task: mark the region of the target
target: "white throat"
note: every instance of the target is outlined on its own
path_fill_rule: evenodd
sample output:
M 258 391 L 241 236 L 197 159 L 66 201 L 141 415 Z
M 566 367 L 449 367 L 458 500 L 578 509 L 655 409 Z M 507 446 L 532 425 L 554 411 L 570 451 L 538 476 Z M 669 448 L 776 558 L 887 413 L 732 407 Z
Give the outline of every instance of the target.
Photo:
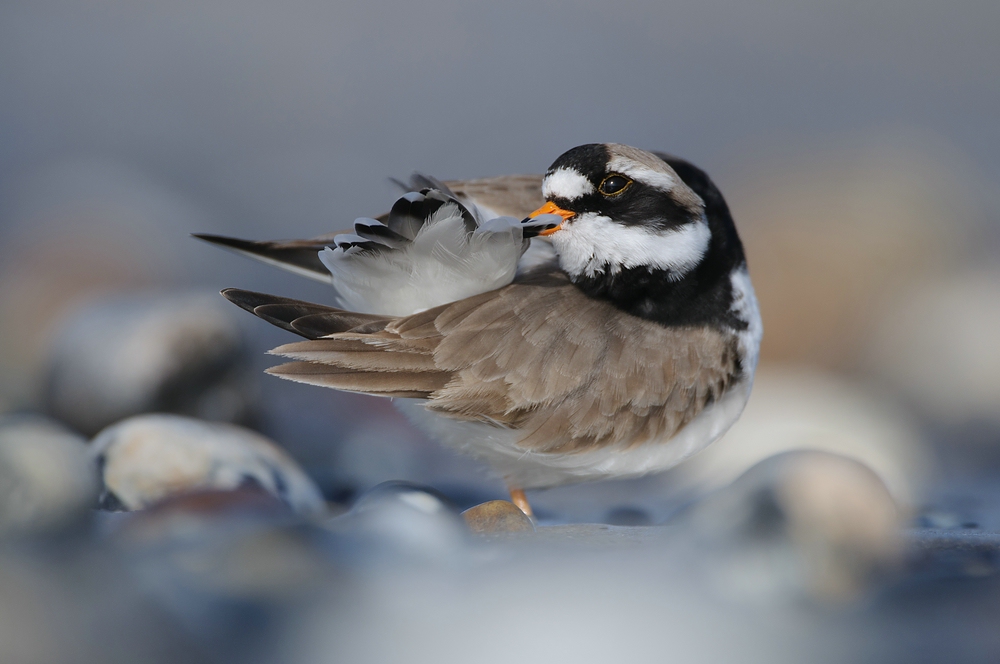
M 708 248 L 712 234 L 704 217 L 669 230 L 658 230 L 643 226 L 626 226 L 596 213 L 585 213 L 575 217 L 550 237 L 558 254 L 560 267 L 572 277 L 591 277 L 601 273 L 615 274 L 626 268 L 644 267 L 668 271 L 672 277 L 678 280 L 700 263 Z

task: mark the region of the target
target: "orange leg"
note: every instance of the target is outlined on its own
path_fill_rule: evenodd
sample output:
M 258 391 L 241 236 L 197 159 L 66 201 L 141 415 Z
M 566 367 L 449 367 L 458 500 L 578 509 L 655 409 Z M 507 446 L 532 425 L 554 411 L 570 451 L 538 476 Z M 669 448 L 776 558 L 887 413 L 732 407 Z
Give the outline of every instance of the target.
M 529 517 L 533 517 L 533 512 L 526 496 L 524 490 L 511 488 L 510 490 L 511 501 Z

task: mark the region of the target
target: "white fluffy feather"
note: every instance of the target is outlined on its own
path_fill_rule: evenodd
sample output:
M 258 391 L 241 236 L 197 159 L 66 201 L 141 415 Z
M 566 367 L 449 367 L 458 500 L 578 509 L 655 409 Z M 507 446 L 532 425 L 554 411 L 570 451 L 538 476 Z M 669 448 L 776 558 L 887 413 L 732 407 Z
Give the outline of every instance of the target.
M 513 280 L 521 254 L 522 232 L 516 219 L 504 218 L 491 220 L 472 233 L 466 232 L 461 212 L 456 204 L 450 203 L 441 206 L 421 228 L 413 242 L 400 249 L 380 252 L 326 248 L 319 257 L 330 271 L 339 306 L 352 311 L 400 316 L 411 314 L 505 286 Z

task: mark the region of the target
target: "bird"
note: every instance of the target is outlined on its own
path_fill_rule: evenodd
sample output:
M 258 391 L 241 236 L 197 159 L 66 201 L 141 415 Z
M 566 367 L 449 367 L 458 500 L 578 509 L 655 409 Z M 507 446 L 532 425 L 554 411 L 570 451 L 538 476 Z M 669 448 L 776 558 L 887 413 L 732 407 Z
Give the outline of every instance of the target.
M 353 230 L 306 240 L 260 242 L 206 234 L 195 237 L 333 285 L 334 307 L 238 289 L 221 291 L 228 300 L 268 322 L 306 338 L 270 351 L 288 361 L 267 372 L 292 381 L 390 398 L 426 435 L 488 463 L 506 482 L 513 503 L 532 516 L 526 491 L 592 480 L 635 477 L 671 468 L 721 437 L 739 417 L 750 395 L 763 328 L 743 248 L 725 198 L 705 172 L 684 159 L 614 143 L 591 143 L 566 150 L 542 175 L 512 175 L 462 181 L 442 181 L 417 173 L 404 186 L 406 192 L 382 217 L 357 219 Z

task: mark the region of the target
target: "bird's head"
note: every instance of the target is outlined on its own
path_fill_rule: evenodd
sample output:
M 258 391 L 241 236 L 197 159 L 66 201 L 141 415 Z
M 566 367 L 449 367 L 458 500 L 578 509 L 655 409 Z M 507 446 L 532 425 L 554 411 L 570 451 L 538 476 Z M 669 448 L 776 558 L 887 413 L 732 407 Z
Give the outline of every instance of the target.
M 631 268 L 644 268 L 666 274 L 671 281 L 681 279 L 701 262 L 709 248 L 711 235 L 703 201 L 663 159 L 651 153 L 620 144 L 586 144 L 564 152 L 546 171 L 541 190 L 547 202 L 526 219 L 526 233 L 544 236 L 550 239 L 558 255 L 561 268 L 573 279 L 612 275 Z

